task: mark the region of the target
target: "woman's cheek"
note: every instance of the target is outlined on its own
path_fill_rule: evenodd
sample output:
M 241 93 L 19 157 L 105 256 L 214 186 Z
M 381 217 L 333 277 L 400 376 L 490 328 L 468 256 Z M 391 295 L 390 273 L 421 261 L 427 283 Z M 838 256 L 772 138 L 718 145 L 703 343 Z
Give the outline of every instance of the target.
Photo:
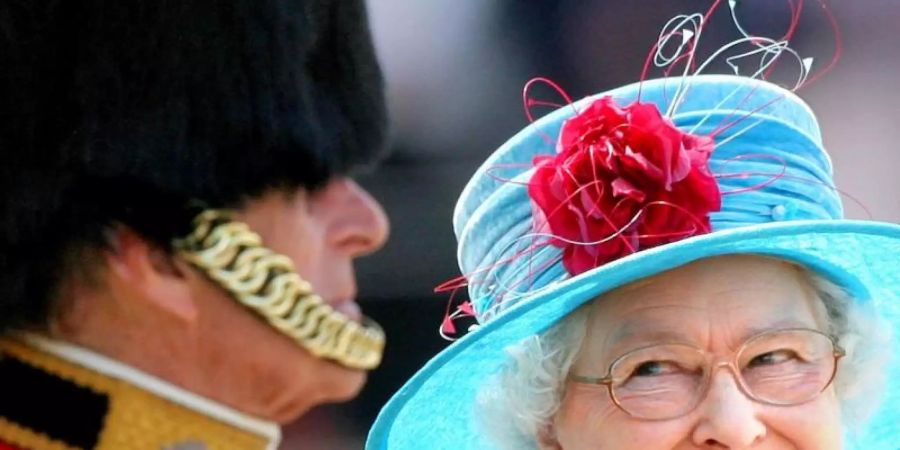
M 763 419 L 772 435 L 781 437 L 785 441 L 789 442 L 796 448 L 804 450 L 838 450 L 842 448 L 842 421 L 839 401 L 834 394 L 833 389 L 829 389 L 812 402 L 787 408 L 768 408 Z
M 554 422 L 557 442 L 562 450 L 660 450 L 673 448 L 690 437 L 690 425 L 687 421 L 687 417 L 664 421 L 644 421 L 632 418 L 616 406 L 609 397 L 605 388 L 591 386 L 575 385 L 565 394 Z
M 562 449 L 569 450 L 575 450 L 591 448 L 613 448 L 608 446 L 612 437 L 609 430 L 628 418 L 610 399 L 605 387 L 599 386 L 570 385 L 564 397 L 554 420 L 554 425 L 556 437 Z

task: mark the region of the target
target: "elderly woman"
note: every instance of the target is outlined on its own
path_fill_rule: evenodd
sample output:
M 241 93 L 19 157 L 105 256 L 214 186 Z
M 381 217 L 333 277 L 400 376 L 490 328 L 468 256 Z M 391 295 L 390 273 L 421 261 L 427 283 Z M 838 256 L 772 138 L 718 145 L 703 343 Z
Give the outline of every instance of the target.
M 578 310 L 545 333 L 511 349 L 514 357 L 479 400 L 489 431 L 501 448 L 583 449 L 762 448 L 841 449 L 843 424 L 852 432 L 866 421 L 881 373 L 878 366 L 883 348 L 870 346 L 879 340 L 873 319 L 838 286 L 794 264 L 772 258 L 747 255 L 729 255 L 704 259 L 611 291 Z
M 813 112 L 793 93 L 767 82 L 745 77 L 696 75 L 643 82 L 614 90 L 559 109 L 532 124 L 495 152 L 469 182 L 457 206 L 454 225 L 459 241 L 459 256 L 479 327 L 432 360 L 386 406 L 371 432 L 368 449 L 597 449 L 839 449 L 896 450 L 900 445 L 900 363 L 892 358 L 890 329 L 900 324 L 900 225 L 842 219 L 841 200 L 831 180 L 831 168 Z

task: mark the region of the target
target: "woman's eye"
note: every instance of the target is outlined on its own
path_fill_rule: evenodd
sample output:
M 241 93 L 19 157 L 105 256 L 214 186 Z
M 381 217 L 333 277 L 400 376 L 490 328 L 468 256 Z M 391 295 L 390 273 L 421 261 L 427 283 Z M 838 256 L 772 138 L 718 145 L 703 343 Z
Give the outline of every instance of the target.
M 777 350 L 758 355 L 751 359 L 747 367 L 753 367 L 773 365 L 778 364 L 797 359 L 796 353 L 790 350 Z
M 671 373 L 677 370 L 677 366 L 672 363 L 664 361 L 649 361 L 641 364 L 636 367 L 633 372 L 633 376 L 656 376 Z

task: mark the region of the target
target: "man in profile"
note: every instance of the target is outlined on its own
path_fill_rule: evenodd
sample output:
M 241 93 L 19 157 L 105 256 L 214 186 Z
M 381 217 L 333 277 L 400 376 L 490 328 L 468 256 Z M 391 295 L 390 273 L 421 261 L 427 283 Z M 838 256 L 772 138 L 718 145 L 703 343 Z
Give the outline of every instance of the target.
M 317 404 L 353 398 L 380 359 L 385 337 L 378 325 L 364 319 L 357 304 L 353 259 L 382 247 L 389 228 L 382 208 L 350 178 L 355 169 L 376 160 L 384 147 L 386 117 L 381 77 L 361 0 L 182 0 L 175 2 L 148 0 L 62 2 L 1 0 L 0 9 L 0 351 L 0 449 L 274 449 L 281 438 L 278 423 L 290 422 Z

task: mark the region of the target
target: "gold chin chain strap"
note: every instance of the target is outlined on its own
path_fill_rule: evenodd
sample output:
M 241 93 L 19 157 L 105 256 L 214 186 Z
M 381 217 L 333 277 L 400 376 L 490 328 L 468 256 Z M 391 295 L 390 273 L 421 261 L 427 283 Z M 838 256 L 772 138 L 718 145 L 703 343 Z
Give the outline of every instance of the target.
M 368 370 L 377 367 L 381 361 L 385 339 L 383 330 L 373 321 L 366 319 L 360 324 L 334 309 L 313 292 L 312 286 L 297 274 L 289 257 L 274 252 L 263 245 L 261 237 L 249 229 L 248 225 L 233 219 L 231 212 L 226 210 L 205 210 L 194 219 L 194 230 L 189 236 L 174 241 L 174 246 L 181 256 L 229 291 L 240 303 L 256 312 L 275 328 L 293 339 L 315 356 L 333 360 L 349 368 Z

